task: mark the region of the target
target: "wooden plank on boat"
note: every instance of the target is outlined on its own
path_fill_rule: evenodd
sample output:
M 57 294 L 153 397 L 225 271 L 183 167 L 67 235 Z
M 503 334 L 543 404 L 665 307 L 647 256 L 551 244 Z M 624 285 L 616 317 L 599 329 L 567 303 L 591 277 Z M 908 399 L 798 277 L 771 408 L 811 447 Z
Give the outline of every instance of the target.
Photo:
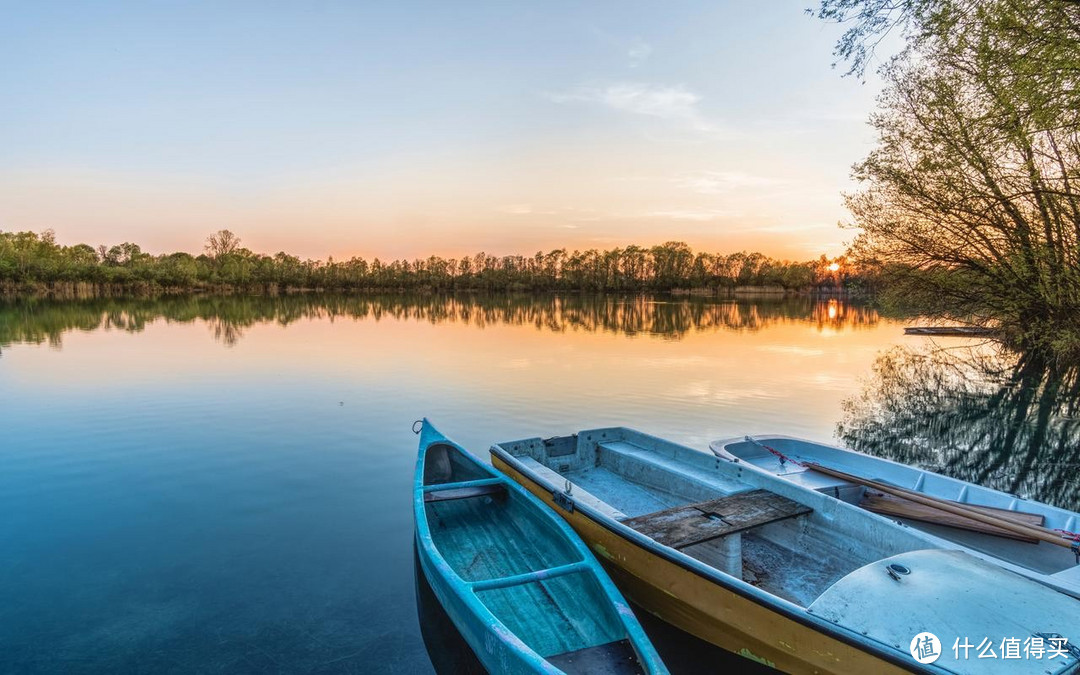
M 438 502 L 492 495 L 501 495 L 507 492 L 505 485 L 499 484 L 477 486 L 456 488 L 449 488 L 442 490 L 429 491 L 424 494 L 424 502 Z
M 1029 537 L 1001 528 L 899 497 L 871 490 L 867 490 L 859 505 L 865 509 L 879 514 L 900 517 L 1004 537 L 1011 538 L 1037 544 L 1037 539 Z M 1042 514 L 1027 513 L 965 503 L 960 503 L 965 507 L 990 515 L 1009 519 L 1027 525 L 1042 526 L 1045 519 Z
M 766 490 L 755 490 L 694 504 L 680 506 L 640 516 L 623 521 L 628 526 L 664 545 L 678 549 L 736 533 L 773 522 L 809 513 L 812 509 L 797 502 Z

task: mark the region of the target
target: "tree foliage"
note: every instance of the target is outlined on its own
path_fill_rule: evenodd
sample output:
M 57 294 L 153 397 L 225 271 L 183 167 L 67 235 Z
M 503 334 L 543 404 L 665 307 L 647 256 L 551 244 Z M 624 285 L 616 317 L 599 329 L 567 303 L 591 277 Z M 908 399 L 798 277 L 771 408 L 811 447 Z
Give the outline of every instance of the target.
M 342 261 L 303 260 L 282 251 L 272 256 L 255 253 L 240 246 L 240 239 L 225 229 L 209 237 L 205 254 L 197 256 L 182 252 L 154 256 L 132 243 L 94 248 L 87 245 L 60 246 L 51 232 L 0 232 L 0 282 L 23 286 L 73 282 L 134 287 L 140 286 L 183 290 L 196 288 L 360 290 L 364 289 L 662 291 L 681 289 L 731 289 L 747 286 L 769 286 L 787 289 L 835 288 L 860 282 L 855 269 L 844 263 L 841 272 L 830 271 L 827 257 L 807 262 L 780 261 L 755 253 L 713 254 L 693 251 L 683 242 L 671 242 L 647 248 L 636 246 L 606 250 L 568 251 L 562 248 L 529 256 L 512 255 L 498 257 L 484 253 L 449 259 L 436 256 L 412 260 L 370 261 L 357 257 Z
M 890 269 L 893 291 L 938 316 L 995 324 L 1025 347 L 1073 350 L 1080 335 L 1080 41 L 1080 3 L 1057 0 L 823 0 L 820 16 L 854 22 L 837 46 L 837 53 L 862 69 L 877 38 L 899 26 L 909 37 L 908 47 L 879 70 L 886 83 L 872 122 L 878 133 L 878 146 L 854 169 L 862 190 L 847 199 L 859 233 L 852 252 L 860 259 Z
M 237 252 L 240 247 L 240 238 L 227 229 L 222 229 L 211 235 L 207 239 L 205 250 L 210 257 L 216 260 Z

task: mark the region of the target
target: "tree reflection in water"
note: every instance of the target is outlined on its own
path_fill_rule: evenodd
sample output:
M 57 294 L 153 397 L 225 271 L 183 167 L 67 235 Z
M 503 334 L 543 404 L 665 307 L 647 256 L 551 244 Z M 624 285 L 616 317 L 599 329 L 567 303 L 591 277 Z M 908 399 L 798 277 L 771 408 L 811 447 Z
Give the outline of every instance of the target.
M 862 393 L 846 401 L 843 420 L 838 424 L 837 433 L 845 447 L 1074 510 L 1080 507 L 1080 371 L 1077 366 L 1047 361 L 1031 354 L 1009 353 L 985 344 L 955 349 L 897 347 L 880 354 Z
M 433 323 L 461 323 L 482 328 L 491 324 L 532 325 L 537 329 L 555 332 L 577 331 L 651 335 L 677 340 L 692 331 L 758 330 L 780 322 L 810 323 L 820 330 L 827 328 L 853 328 L 876 325 L 880 318 L 876 310 L 835 299 L 824 300 L 803 296 L 723 301 L 713 298 L 656 298 L 644 296 L 541 295 L 399 295 L 373 296 L 313 294 L 272 296 L 176 296 L 134 299 L 100 298 L 77 301 L 27 299 L 0 304 L 0 348 L 15 343 L 48 343 L 59 346 L 66 331 L 107 329 L 140 332 L 152 321 L 181 322 L 205 321 L 215 338 L 230 346 L 238 342 L 248 327 L 265 323 L 287 325 L 303 319 L 415 320 Z

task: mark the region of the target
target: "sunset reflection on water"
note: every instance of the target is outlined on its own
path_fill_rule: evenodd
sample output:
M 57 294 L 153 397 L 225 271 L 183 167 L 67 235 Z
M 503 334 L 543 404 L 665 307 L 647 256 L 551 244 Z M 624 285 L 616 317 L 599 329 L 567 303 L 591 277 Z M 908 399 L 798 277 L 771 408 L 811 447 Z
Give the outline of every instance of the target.
M 497 296 L 399 297 L 202 297 L 66 302 L 28 301 L 0 306 L 0 460 L 0 503 L 5 575 L 0 575 L 0 643 L 20 646 L 0 654 L 0 670 L 67 673 L 75 660 L 94 672 L 163 672 L 179 663 L 201 671 L 317 671 L 327 662 L 346 672 L 422 672 L 430 667 L 416 618 L 410 501 L 416 446 L 410 423 L 423 415 L 483 458 L 491 442 L 621 423 L 702 449 L 716 437 L 780 431 L 829 441 L 842 414 L 842 401 L 855 394 L 881 350 L 904 340 L 901 323 L 843 300 Z

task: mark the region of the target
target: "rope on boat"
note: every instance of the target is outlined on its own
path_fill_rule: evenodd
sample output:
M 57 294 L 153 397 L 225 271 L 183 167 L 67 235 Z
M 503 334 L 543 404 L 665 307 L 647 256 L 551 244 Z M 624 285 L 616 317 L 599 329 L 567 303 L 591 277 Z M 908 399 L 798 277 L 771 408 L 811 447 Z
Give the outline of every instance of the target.
M 1071 532 L 1060 528 L 1055 528 L 1054 531 L 1060 533 L 1063 539 L 1066 539 L 1078 542 L 1080 542 L 1080 533 Z
M 418 419 L 413 422 L 411 429 L 414 434 L 418 434 L 421 432 L 423 425 L 423 420 Z
M 1054 531 L 1060 534 L 1063 539 L 1072 541 L 1071 549 L 1076 558 L 1076 564 L 1080 566 L 1080 534 L 1059 528 L 1055 528 Z
M 765 449 L 780 459 L 779 460 L 782 467 L 788 462 L 790 462 L 798 466 L 806 467 L 807 465 L 784 454 L 777 450 L 754 439 L 750 436 L 745 436 L 745 440 Z

